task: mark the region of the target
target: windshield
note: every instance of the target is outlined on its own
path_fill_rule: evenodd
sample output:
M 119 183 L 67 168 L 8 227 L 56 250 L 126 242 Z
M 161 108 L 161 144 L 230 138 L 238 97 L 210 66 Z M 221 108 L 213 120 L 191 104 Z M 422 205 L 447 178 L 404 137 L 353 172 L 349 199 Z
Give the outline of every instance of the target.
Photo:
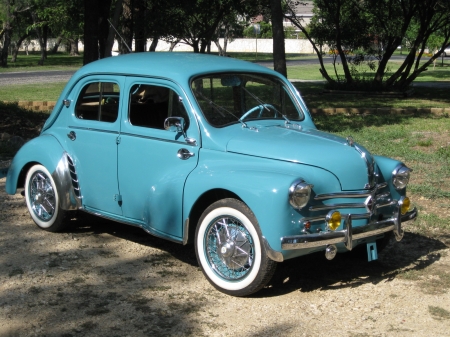
M 288 88 L 284 86 L 280 80 L 272 76 L 261 74 L 241 74 L 231 73 L 225 74 L 212 74 L 195 79 L 191 84 L 192 90 L 205 117 L 210 124 L 216 127 L 221 127 L 231 124 L 240 123 L 244 124 L 248 121 L 266 119 L 278 119 L 286 121 L 298 121 L 303 119 L 303 114 L 292 99 Z

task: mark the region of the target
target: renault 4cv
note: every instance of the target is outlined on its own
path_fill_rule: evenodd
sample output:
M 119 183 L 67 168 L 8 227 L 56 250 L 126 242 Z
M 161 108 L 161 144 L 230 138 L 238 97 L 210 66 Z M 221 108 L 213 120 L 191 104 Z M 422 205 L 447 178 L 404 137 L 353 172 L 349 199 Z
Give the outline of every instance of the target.
M 199 266 L 210 283 L 221 292 L 236 296 L 246 296 L 263 288 L 271 278 L 278 262 L 321 251 L 330 259 L 359 245 L 367 245 L 369 261 L 394 237 L 398 242 L 403 236 L 402 223 L 416 218 L 417 210 L 411 207 L 406 192 L 411 170 L 402 162 L 373 154 L 349 137 L 345 139 L 318 130 L 300 94 L 288 80 L 274 71 L 258 65 L 230 58 L 188 53 L 136 53 L 103 59 L 84 66 L 70 79 L 38 137 L 25 144 L 16 155 L 8 171 L 6 189 L 12 195 L 22 187 L 30 214 L 37 226 L 50 232 L 62 231 L 67 225 L 67 214 L 82 211 L 140 228 L 153 235 L 183 244 L 193 241 Z

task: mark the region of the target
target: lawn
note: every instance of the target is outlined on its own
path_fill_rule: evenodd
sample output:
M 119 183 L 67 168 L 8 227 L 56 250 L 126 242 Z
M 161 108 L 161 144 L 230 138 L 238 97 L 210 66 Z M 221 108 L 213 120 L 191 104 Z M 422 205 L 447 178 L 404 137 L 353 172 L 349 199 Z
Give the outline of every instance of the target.
M 416 87 L 414 96 L 406 98 L 401 98 L 366 96 L 357 96 L 357 100 L 353 95 L 323 94 L 324 84 L 320 82 L 322 78 L 318 70 L 319 65 L 297 65 L 288 67 L 288 79 L 312 80 L 317 82 L 303 82 L 294 84 L 301 92 L 310 108 L 401 108 L 405 109 L 426 108 L 443 108 L 450 107 L 450 96 L 447 89 Z M 71 56 L 60 53 L 49 55 L 43 67 L 36 66 L 40 56 L 36 54 L 25 55 L 20 54 L 16 63 L 9 63 L 9 68 L 0 68 L 0 77 L 2 72 L 19 71 L 58 70 L 75 70 L 82 66 L 82 56 Z M 2 86 L 0 92 L 0 101 L 17 101 L 21 100 L 50 101 L 56 101 L 65 83 L 58 83 L 34 84 Z M 440 58 L 435 69 L 431 68 L 420 76 L 415 82 L 428 81 L 450 81 L 450 57 L 444 59 L 443 66 Z M 288 54 L 286 59 L 291 60 L 314 59 L 314 55 Z M 253 61 L 255 53 L 232 53 L 232 57 Z M 272 54 L 258 53 L 258 60 L 272 61 Z M 398 66 L 398 62 L 394 61 L 389 67 L 392 72 Z M 367 69 L 360 69 L 360 73 L 368 73 Z M 328 70 L 332 73 L 332 65 L 327 65 Z

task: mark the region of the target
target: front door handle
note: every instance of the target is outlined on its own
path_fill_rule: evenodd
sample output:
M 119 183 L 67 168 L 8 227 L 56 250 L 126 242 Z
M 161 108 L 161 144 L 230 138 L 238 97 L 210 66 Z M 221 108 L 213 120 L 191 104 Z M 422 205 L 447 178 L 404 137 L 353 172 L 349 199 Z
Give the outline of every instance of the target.
M 74 141 L 76 138 L 76 133 L 74 131 L 70 131 L 67 135 L 70 140 Z
M 194 156 L 194 153 L 193 153 L 188 150 L 184 148 L 180 149 L 179 149 L 177 154 L 178 158 L 179 158 L 183 160 L 189 159 L 189 158 Z

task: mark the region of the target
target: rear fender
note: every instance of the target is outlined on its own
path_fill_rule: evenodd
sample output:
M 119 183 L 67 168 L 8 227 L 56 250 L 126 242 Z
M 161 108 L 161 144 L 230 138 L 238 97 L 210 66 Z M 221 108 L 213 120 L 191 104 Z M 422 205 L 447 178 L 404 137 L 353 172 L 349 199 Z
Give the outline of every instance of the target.
M 81 199 L 75 193 L 70 173 L 67 154 L 55 137 L 48 135 L 42 135 L 26 143 L 18 152 L 15 156 L 8 171 L 6 183 L 6 192 L 9 194 L 15 194 L 18 187 L 24 187 L 25 178 L 29 168 L 36 164 L 42 165 L 48 169 L 54 179 L 60 199 L 60 207 L 65 210 L 73 210 L 78 209 L 81 205 Z

